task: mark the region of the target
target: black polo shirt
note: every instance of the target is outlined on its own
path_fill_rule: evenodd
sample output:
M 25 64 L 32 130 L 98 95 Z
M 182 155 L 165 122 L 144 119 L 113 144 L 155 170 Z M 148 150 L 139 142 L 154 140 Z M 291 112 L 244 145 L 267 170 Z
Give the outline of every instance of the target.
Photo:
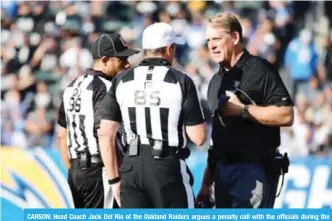
M 225 93 L 226 90 L 233 91 L 238 87 L 244 92 L 259 106 L 267 106 L 271 105 L 282 106 L 286 106 L 293 105 L 290 96 L 277 71 L 265 60 L 251 55 L 245 50 L 243 54 L 237 63 L 231 70 L 227 71 L 221 67 L 219 71 L 212 78 L 209 84 L 208 93 L 208 99 L 210 110 L 213 113 L 218 105 L 218 99 L 220 95 Z M 221 124 L 217 114 L 212 114 L 213 122 L 212 140 L 216 155 L 223 154 L 255 155 L 260 154 L 265 154 L 269 150 L 274 149 L 280 145 L 280 127 L 275 127 L 265 126 L 256 122 L 238 117 L 222 117 L 224 123 L 226 127 Z M 244 95 L 240 93 L 239 98 L 245 104 L 250 104 L 251 101 Z

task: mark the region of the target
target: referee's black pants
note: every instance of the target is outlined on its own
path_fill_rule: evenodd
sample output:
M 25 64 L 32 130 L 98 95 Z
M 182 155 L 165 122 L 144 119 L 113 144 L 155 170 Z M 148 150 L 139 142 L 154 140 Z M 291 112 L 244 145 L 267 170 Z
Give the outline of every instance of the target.
M 194 196 L 192 188 L 193 182 L 193 177 L 184 160 L 179 159 L 175 154 L 172 154 L 160 159 L 154 159 L 151 146 L 143 145 L 139 149 L 139 154 L 136 156 L 128 156 L 128 153 L 124 156 L 123 163 L 120 169 L 121 177 L 120 195 L 122 208 L 194 208 Z
M 116 205 L 113 205 L 114 201 L 115 201 L 112 195 L 110 186 L 108 182 L 106 171 L 103 167 L 102 163 L 91 163 L 88 169 L 82 170 L 79 164 L 79 159 L 71 159 L 71 166 L 68 172 L 68 182 L 72 195 L 75 208 L 109 208 L 116 207 Z

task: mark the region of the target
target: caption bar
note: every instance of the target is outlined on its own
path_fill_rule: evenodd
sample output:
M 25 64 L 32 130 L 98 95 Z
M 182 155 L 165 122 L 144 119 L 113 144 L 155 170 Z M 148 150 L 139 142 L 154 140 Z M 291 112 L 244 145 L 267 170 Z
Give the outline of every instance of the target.
M 184 220 L 228 220 L 232 221 L 245 220 L 332 220 L 332 209 L 274 209 L 276 210 L 268 209 L 224 209 L 168 209 L 170 210 L 162 209 L 137 209 L 133 210 L 127 209 L 118 209 L 114 210 L 110 209 L 84 209 L 86 210 L 78 209 L 26 209 L 24 212 L 24 220 L 42 220 L 40 221 L 49 220 L 179 220 L 177 221 Z

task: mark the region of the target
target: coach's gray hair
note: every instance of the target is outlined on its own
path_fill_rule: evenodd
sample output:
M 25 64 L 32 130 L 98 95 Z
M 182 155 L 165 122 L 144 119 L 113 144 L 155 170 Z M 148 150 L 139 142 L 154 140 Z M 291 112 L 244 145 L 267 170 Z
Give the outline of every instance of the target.
M 208 19 L 208 25 L 211 25 L 212 28 L 220 28 L 224 30 L 228 33 L 230 34 L 234 32 L 238 32 L 240 37 L 240 42 L 244 41 L 243 40 L 242 31 L 242 27 L 236 15 L 228 12 L 226 13 L 220 13 Z

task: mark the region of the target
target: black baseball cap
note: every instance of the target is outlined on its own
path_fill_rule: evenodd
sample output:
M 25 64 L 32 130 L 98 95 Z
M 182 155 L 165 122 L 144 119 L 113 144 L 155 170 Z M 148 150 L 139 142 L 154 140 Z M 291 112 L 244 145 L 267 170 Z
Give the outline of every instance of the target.
M 92 47 L 91 46 L 91 51 L 93 59 L 99 59 L 103 57 L 103 56 L 110 57 L 128 57 L 135 54 L 139 53 L 139 51 L 137 50 L 132 49 L 128 48 L 128 47 L 123 39 L 120 34 L 115 33 L 113 34 L 102 34 L 99 38 L 94 41 Z

